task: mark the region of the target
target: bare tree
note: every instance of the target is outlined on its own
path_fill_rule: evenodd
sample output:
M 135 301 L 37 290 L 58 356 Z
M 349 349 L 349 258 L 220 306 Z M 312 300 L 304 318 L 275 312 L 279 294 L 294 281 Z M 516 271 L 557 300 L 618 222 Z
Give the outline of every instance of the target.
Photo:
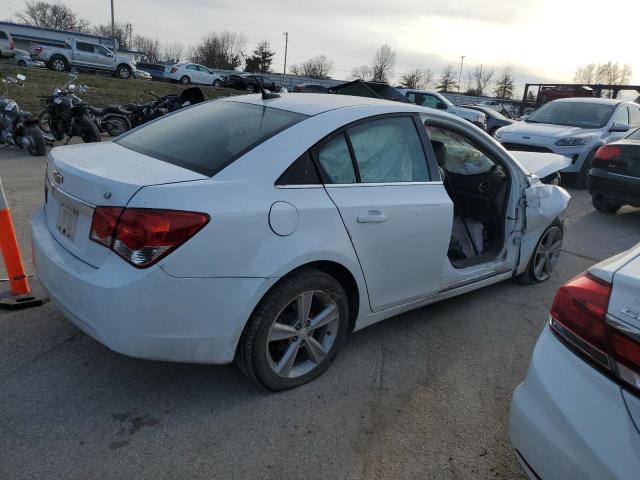
M 376 82 L 388 82 L 389 77 L 395 64 L 396 58 L 396 53 L 388 44 L 384 44 L 379 48 L 375 54 L 371 68 L 372 72 L 372 80 Z
M 317 55 L 300 64 L 295 64 L 290 67 L 290 72 L 294 74 L 319 79 L 330 79 L 330 74 L 333 69 L 333 62 L 325 55 Z
M 62 30 L 81 31 L 87 31 L 89 28 L 89 22 L 83 19 L 66 5 L 59 3 L 50 3 L 42 1 L 25 1 L 25 11 L 21 12 L 16 15 L 19 21 L 25 24 Z
M 189 59 L 195 63 L 199 63 L 214 68 L 232 70 L 237 69 L 242 63 L 242 59 L 241 52 L 245 49 L 246 40 L 243 35 L 235 32 L 224 31 L 222 32 L 214 32 L 205 37 L 200 44 L 193 47 L 187 55 Z
M 481 65 L 475 68 L 469 75 L 471 86 L 470 90 L 474 90 L 473 91 L 475 95 L 484 95 L 487 88 L 490 85 L 494 75 L 494 71 L 486 69 L 483 70 L 483 66 Z
M 451 91 L 457 86 L 456 75 L 452 66 L 448 65 L 442 72 L 440 78 L 436 87 L 438 91 L 443 92 Z
M 430 69 L 423 70 L 418 69 L 406 74 L 401 77 L 401 85 L 403 88 L 418 89 L 426 89 L 433 80 L 433 73 Z
M 143 53 L 145 58 L 147 62 L 152 63 L 158 62 L 160 59 L 160 49 L 159 40 L 148 37 L 139 35 L 135 35 L 133 38 L 131 47 L 135 50 Z
M 178 63 L 181 59 L 183 50 L 183 45 L 179 42 L 165 42 L 165 43 L 161 50 L 160 56 L 162 61 Z
M 355 79 L 364 80 L 370 80 L 372 77 L 372 72 L 371 68 L 367 65 L 359 65 L 361 66 L 354 67 L 351 73 L 351 77 L 355 80 Z
M 514 89 L 514 81 L 512 69 L 510 67 L 506 67 L 500 76 L 496 81 L 494 92 L 495 95 L 500 98 L 510 99 L 513 97 Z
M 127 49 L 131 47 L 131 45 L 133 34 L 133 27 L 131 23 L 121 23 L 115 22 L 115 37 L 119 48 Z M 93 34 L 110 38 L 113 38 L 111 24 L 107 24 L 95 25 L 91 30 Z
M 574 81 L 578 83 L 592 84 L 595 83 L 596 79 L 597 64 L 591 63 L 577 69 L 574 75 Z

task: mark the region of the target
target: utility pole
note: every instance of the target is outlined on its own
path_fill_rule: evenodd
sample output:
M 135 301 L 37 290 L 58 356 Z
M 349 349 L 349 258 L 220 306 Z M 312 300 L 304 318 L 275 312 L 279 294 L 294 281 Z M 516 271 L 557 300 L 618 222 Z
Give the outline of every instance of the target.
M 459 79 L 457 87 L 458 93 L 460 90 L 461 76 L 464 59 L 467 56 L 461 56 L 461 61 L 459 73 Z
M 115 43 L 116 41 L 115 30 L 114 11 L 114 4 L 113 0 L 111 0 L 111 29 L 112 37 L 114 41 L 114 50 L 118 48 L 117 47 Z
M 284 64 L 284 68 L 283 75 L 286 75 L 287 54 L 288 46 L 288 32 L 283 32 L 283 33 L 285 37 L 285 49 Z

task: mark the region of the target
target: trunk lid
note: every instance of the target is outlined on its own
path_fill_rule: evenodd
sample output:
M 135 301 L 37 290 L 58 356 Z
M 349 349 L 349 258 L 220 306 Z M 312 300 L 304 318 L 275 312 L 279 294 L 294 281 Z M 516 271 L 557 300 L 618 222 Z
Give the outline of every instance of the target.
M 640 177 L 640 142 L 629 140 L 621 140 L 609 145 L 620 149 L 620 154 L 613 157 L 607 161 L 601 162 L 604 168 L 611 173 L 628 176 L 636 177 Z
M 204 175 L 138 153 L 111 142 L 96 144 L 86 144 L 54 148 L 49 155 L 46 184 L 48 193 L 45 198 L 45 206 L 48 228 L 57 241 L 74 255 L 89 264 L 98 267 L 104 262 L 109 253 L 108 249 L 90 240 L 89 236 L 94 206 L 114 206 L 125 207 L 136 192 L 146 186 L 207 179 Z

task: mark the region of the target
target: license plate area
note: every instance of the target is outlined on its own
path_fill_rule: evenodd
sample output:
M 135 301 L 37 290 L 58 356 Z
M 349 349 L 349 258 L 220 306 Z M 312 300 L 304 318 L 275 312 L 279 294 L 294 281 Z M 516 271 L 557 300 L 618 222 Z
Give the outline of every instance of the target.
M 60 204 L 57 221 L 56 224 L 56 228 L 60 234 L 69 239 L 73 240 L 75 232 L 79 214 L 78 210 L 69 207 L 62 204 Z

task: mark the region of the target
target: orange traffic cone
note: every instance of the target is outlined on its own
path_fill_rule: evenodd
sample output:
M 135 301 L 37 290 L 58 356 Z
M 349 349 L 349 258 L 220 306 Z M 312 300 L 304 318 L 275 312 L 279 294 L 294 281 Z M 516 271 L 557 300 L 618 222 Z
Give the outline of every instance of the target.
M 13 309 L 41 305 L 46 297 L 34 291 L 30 286 L 22 260 L 9 207 L 4 192 L 1 179 L 0 180 L 0 249 L 9 278 L 9 292 L 5 292 L 0 288 L 0 308 L 8 308 Z

